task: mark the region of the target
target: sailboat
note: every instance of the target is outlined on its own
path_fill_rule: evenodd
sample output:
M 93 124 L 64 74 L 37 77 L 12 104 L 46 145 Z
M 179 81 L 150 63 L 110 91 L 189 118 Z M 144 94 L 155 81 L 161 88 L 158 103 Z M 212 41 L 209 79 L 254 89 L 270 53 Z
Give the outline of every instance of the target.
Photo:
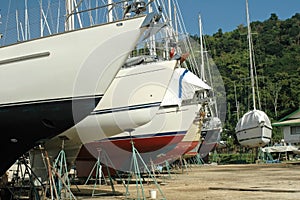
M 0 123 L 3 132 L 0 145 L 0 175 L 4 174 L 7 169 L 22 155 L 35 146 L 67 130 L 89 115 L 100 101 L 110 84 L 141 36 L 154 20 L 155 14 L 148 15 L 142 14 L 140 7 L 133 10 L 136 4 L 131 6 L 132 17 L 120 18 L 114 21 L 76 29 L 73 25 L 74 21 L 78 6 L 74 5 L 75 1 L 67 0 L 66 4 L 67 12 L 65 24 L 68 24 L 66 31 L 59 33 L 24 41 L 0 47 L 0 94 Z M 91 10 L 89 9 L 80 11 L 80 15 Z M 98 7 L 98 9 L 107 9 L 107 5 Z M 4 34 L 3 39 L 9 36 Z M 9 154 L 6 153 L 9 145 Z
M 260 147 L 264 146 L 270 142 L 272 135 L 272 128 L 271 123 L 266 113 L 260 110 L 256 110 L 256 102 L 255 95 L 256 97 L 255 88 L 254 73 L 253 71 L 255 66 L 253 64 L 253 57 L 252 55 L 253 51 L 251 35 L 251 31 L 249 15 L 248 4 L 248 0 L 246 0 L 246 11 L 247 17 L 248 37 L 249 53 L 250 67 L 251 85 L 252 91 L 253 109 L 244 114 L 242 118 L 240 118 L 235 128 L 237 138 L 239 142 L 242 146 L 254 148 L 252 147 Z
M 170 84 L 158 111 L 150 122 L 142 126 L 137 127 L 130 132 L 126 131 L 116 135 L 100 140 L 96 140 L 85 144 L 78 156 L 76 160 L 77 177 L 82 177 L 87 176 L 90 170 L 87 166 L 92 166 L 98 154 L 99 149 L 107 153 L 114 166 L 109 166 L 121 171 L 125 171 L 129 170 L 130 164 L 129 162 L 132 155 L 130 140 L 134 142 L 136 148 L 142 156 L 145 163 L 150 164 L 150 160 L 154 161 L 162 155 L 176 147 L 178 143 L 180 143 L 187 133 L 191 125 L 198 117 L 198 113 L 202 106 L 201 104 L 188 101 L 184 102 L 186 100 L 195 100 L 194 91 L 202 92 L 210 87 L 208 86 L 192 73 L 182 68 L 177 68 L 174 73 Z M 183 96 L 181 100 L 178 99 L 179 86 L 178 83 L 181 78 L 182 80 L 182 92 Z M 181 105 L 178 105 L 179 101 L 182 101 Z
M 134 142 L 135 147 L 141 155 L 146 164 L 162 162 L 166 159 L 170 159 L 181 155 L 187 151 L 194 144 L 195 136 L 200 135 L 198 129 L 199 127 L 199 112 L 203 107 L 202 103 L 199 99 L 203 92 L 211 88 L 206 84 L 197 76 L 186 68 L 178 66 L 169 85 L 169 87 L 159 110 L 151 121 L 130 131 L 125 131 L 121 133 L 103 140 L 95 141 L 85 144 L 81 150 L 76 160 L 77 177 L 83 177 L 88 176 L 99 150 L 106 153 L 113 164 L 109 167 L 123 171 L 128 171 L 130 166 L 129 162 L 132 155 L 130 141 Z M 200 140 L 198 136 L 196 143 Z M 196 128 L 191 128 L 191 126 L 196 126 Z
M 200 56 L 201 60 L 200 71 L 201 72 L 199 75 L 201 79 L 209 83 L 211 87 L 210 93 L 207 98 L 209 99 L 204 109 L 205 116 L 202 121 L 201 136 L 198 141 L 198 144 L 193 148 L 190 151 L 186 152 L 185 157 L 197 156 L 195 155 L 199 154 L 202 158 L 208 155 L 209 152 L 218 144 L 222 130 L 222 123 L 219 117 L 217 106 L 217 102 L 216 98 L 213 84 L 212 69 L 211 62 L 207 51 L 204 44 L 202 21 L 201 20 L 201 16 L 199 13 L 198 18 L 199 25 L 200 45 Z

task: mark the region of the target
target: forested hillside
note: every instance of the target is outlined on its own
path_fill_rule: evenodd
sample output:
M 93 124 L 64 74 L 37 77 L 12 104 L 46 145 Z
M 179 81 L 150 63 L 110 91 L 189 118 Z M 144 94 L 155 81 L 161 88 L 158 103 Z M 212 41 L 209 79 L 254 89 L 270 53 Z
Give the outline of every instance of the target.
M 300 12 L 290 18 L 285 20 L 279 20 L 276 14 L 271 14 L 270 18 L 262 22 L 256 21 L 251 23 L 252 35 L 259 94 L 260 106 L 257 101 L 257 108 L 265 111 L 273 123 L 294 110 L 299 108 L 300 96 L 300 81 L 299 77 L 300 73 Z M 223 33 L 221 29 L 212 36 L 205 35 L 205 39 L 207 48 L 218 68 L 222 76 L 226 90 L 227 106 L 226 122 L 224 127 L 225 133 L 225 137 L 234 133 L 234 129 L 237 122 L 237 113 L 241 117 L 247 110 L 252 108 L 252 102 L 249 72 L 249 58 L 247 36 L 247 26 L 241 25 L 231 32 Z M 277 140 L 281 137 L 278 130 L 274 129 L 273 134 L 273 141 Z M 239 111 L 238 113 L 236 103 L 238 103 Z M 194 39 L 200 39 L 196 35 Z M 236 88 L 236 96 L 235 93 L 235 86 Z

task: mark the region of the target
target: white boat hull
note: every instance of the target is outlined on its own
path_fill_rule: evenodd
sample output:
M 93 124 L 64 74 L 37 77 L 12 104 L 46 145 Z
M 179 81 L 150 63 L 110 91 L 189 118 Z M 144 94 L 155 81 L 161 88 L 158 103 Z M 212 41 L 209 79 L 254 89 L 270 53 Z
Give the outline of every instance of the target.
M 242 118 L 240 118 L 237 124 L 235 129 L 236 133 L 236 136 L 240 144 L 247 147 L 260 147 L 264 146 L 270 142 L 272 135 L 272 128 L 271 123 L 267 115 L 263 111 L 257 110 L 251 110 L 244 114 Z
M 164 154 L 172 149 L 183 139 L 196 117 L 199 110 L 198 104 L 194 99 L 196 91 L 199 91 L 211 88 L 195 75 L 185 68 L 177 68 L 174 73 L 165 96 L 164 97 L 160 109 L 150 122 L 131 131 L 131 137 L 128 130 L 116 135 L 103 140 L 98 140 L 85 144 L 85 152 L 79 154 L 77 159 L 76 166 L 79 172 L 82 167 L 85 172 L 87 171 L 84 166 L 88 162 L 93 163 L 98 154 L 99 147 L 105 151 L 114 162 L 115 167 L 111 166 L 112 167 L 124 171 L 128 170 L 132 149 L 130 142 L 132 137 L 132 139 L 138 151 L 143 154 L 143 159 L 150 161 L 150 158 L 153 162 L 160 154 Z M 85 163 L 83 166 L 81 160 Z
M 181 156 L 188 157 L 187 153 L 196 147 L 199 143 L 203 121 L 203 116 L 204 118 L 203 111 L 202 113 L 203 107 L 199 102 L 197 110 L 195 110 L 196 116 L 190 126 L 186 133 L 180 142 L 179 142 L 172 148 L 166 148 L 162 149 L 160 154 L 155 157 L 157 159 L 152 162 L 155 164 L 165 165 L 166 161 L 170 162 L 169 163 L 169 164 L 175 161 L 181 157 Z
M 63 98 L 72 98 L 99 95 L 103 95 L 113 79 L 135 45 L 143 31 L 139 29 L 145 17 L 141 17 L 135 19 L 119 22 L 123 24 L 122 26 L 117 26 L 118 22 L 64 33 L 50 36 L 0 48 L 0 84 L 6 87 L 1 87 L 0 106 L 19 105 L 40 101 L 50 101 L 59 100 Z
M 268 128 L 270 127 L 262 126 L 258 126 L 256 127 L 243 130 L 242 130 L 236 133 L 237 138 L 239 142 L 242 146 L 249 147 L 262 147 L 269 143 L 271 139 L 272 135 L 272 129 Z
M 135 147 L 141 155 L 146 163 L 149 164 L 150 160 L 154 160 L 160 157 L 160 155 L 165 153 L 171 150 L 183 139 L 197 115 L 199 109 L 198 104 L 192 104 L 188 105 L 184 105 L 180 107 L 176 106 L 161 108 L 150 122 L 142 126 L 138 127 L 133 131 L 131 133 Z M 110 167 L 122 171 L 128 171 L 130 166 L 130 161 L 132 154 L 130 141 L 131 139 L 128 132 L 124 132 L 104 140 L 92 142 L 84 145 L 88 152 L 80 152 L 76 161 L 77 176 L 86 177 L 91 170 L 88 166 L 92 167 L 98 155 L 99 148 L 107 154 L 112 163 L 107 163 Z
M 15 161 L 19 157 L 34 146 L 68 129 L 88 115 L 98 103 L 120 68 L 137 42 L 144 29 L 140 28 L 146 16 L 136 18 L 92 27 L 32 40 L 0 48 L 0 94 L 0 123 L 5 133 L 1 139 L 0 156 L 0 174 L 4 173 Z M 7 144 L 11 149 L 8 157 L 5 152 Z

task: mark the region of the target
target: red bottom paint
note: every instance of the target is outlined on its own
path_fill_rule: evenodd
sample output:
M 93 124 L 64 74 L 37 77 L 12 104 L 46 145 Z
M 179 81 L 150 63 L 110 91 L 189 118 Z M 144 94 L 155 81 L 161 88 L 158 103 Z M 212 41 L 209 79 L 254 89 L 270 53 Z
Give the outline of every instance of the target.
M 127 139 L 111 141 L 113 140 L 106 140 L 87 144 L 82 147 L 76 160 L 76 168 L 78 177 L 88 177 L 94 166 L 96 162 L 98 157 L 103 165 L 108 166 L 112 169 L 115 169 L 119 171 L 129 171 L 131 167 L 132 151 L 132 147 L 131 140 L 126 138 Z M 174 135 L 162 136 L 143 138 L 133 138 L 132 141 L 134 144 L 134 146 L 138 153 L 142 158 L 146 165 L 150 165 L 152 161 L 156 160 L 161 154 L 165 154 L 170 151 L 178 145 L 183 138 L 185 134 L 176 134 Z M 95 172 L 92 173 L 95 175 Z

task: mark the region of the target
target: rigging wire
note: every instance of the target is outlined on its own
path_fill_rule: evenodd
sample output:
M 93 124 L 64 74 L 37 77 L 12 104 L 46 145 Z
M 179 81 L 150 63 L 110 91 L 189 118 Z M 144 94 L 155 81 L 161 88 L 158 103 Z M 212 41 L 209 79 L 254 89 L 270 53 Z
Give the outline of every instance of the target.
M 9 0 L 8 9 L 6 20 L 4 31 L 3 35 L 7 36 L 5 35 L 7 35 L 8 25 L 9 18 L 11 6 L 11 1 L 13 0 Z M 5 44 L 6 38 L 5 36 L 2 42 L 2 46 Z

